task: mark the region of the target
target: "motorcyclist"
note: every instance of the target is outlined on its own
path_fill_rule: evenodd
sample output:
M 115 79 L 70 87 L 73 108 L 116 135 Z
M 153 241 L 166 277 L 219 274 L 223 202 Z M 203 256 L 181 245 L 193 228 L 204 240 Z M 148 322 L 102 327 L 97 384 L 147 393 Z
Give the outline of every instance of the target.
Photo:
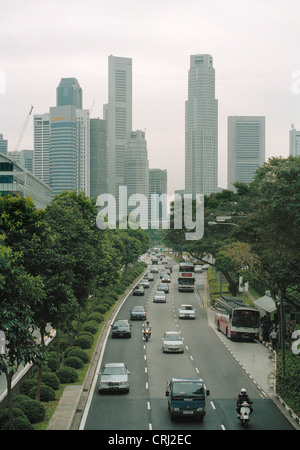
M 150 332 L 150 333 L 149 333 L 151 337 L 151 327 L 151 326 L 149 322 L 150 321 L 145 321 L 147 322 L 143 324 L 143 334 L 144 334 L 146 330 Z
M 239 395 L 238 394 L 237 403 L 236 407 L 237 406 L 236 410 L 238 415 L 240 415 L 240 410 L 243 402 L 247 402 L 249 405 L 250 410 L 250 414 L 252 414 L 253 410 L 253 409 L 251 406 L 253 402 L 250 399 L 247 393 L 245 388 L 242 388 Z

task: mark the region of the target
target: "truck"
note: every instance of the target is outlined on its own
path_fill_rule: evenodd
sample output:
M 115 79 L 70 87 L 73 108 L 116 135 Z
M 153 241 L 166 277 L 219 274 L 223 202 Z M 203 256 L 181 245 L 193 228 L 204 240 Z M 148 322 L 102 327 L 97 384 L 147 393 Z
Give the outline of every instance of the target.
M 194 418 L 202 422 L 206 412 L 206 398 L 210 393 L 210 391 L 206 389 L 204 382 L 201 378 L 172 378 L 167 384 L 166 395 L 168 398 L 168 409 L 171 419 L 183 417 L 189 417 Z

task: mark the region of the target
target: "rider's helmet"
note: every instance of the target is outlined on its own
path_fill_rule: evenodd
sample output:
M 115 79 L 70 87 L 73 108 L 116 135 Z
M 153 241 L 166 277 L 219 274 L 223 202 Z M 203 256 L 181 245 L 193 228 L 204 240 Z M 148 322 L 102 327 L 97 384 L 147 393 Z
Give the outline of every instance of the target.
M 246 394 L 246 390 L 247 389 L 243 388 L 241 390 L 241 395 L 245 395 Z
M 146 324 L 149 325 L 149 321 L 146 321 Z

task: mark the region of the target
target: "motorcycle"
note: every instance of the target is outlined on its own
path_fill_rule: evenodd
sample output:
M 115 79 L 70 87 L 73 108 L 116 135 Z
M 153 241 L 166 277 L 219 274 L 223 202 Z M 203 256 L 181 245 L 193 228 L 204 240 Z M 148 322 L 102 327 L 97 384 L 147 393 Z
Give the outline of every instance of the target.
M 244 401 L 241 405 L 240 410 L 238 417 L 242 424 L 243 424 L 244 428 L 246 428 L 248 427 L 248 423 L 250 419 L 250 405 L 248 402 Z
M 149 339 L 150 339 L 151 335 L 151 330 L 149 328 L 145 328 L 143 332 L 143 336 L 146 341 L 147 343 Z

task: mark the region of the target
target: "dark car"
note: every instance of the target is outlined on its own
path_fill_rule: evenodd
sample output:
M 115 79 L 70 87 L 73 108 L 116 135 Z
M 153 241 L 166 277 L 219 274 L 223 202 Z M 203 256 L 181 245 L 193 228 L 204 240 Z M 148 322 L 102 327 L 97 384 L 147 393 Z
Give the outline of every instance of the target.
M 144 295 L 144 288 L 143 286 L 139 284 L 139 285 L 136 286 L 133 290 L 133 295 Z
M 161 282 L 164 283 L 171 283 L 171 276 L 167 274 L 163 274 L 162 279 L 161 277 Z
M 118 319 L 120 320 L 116 320 L 112 326 L 112 337 L 131 337 L 131 326 L 128 320 L 126 319 Z
M 146 320 L 146 317 L 147 313 L 145 308 L 143 307 L 145 306 L 134 306 L 132 310 L 130 312 L 130 319 L 133 320 Z

